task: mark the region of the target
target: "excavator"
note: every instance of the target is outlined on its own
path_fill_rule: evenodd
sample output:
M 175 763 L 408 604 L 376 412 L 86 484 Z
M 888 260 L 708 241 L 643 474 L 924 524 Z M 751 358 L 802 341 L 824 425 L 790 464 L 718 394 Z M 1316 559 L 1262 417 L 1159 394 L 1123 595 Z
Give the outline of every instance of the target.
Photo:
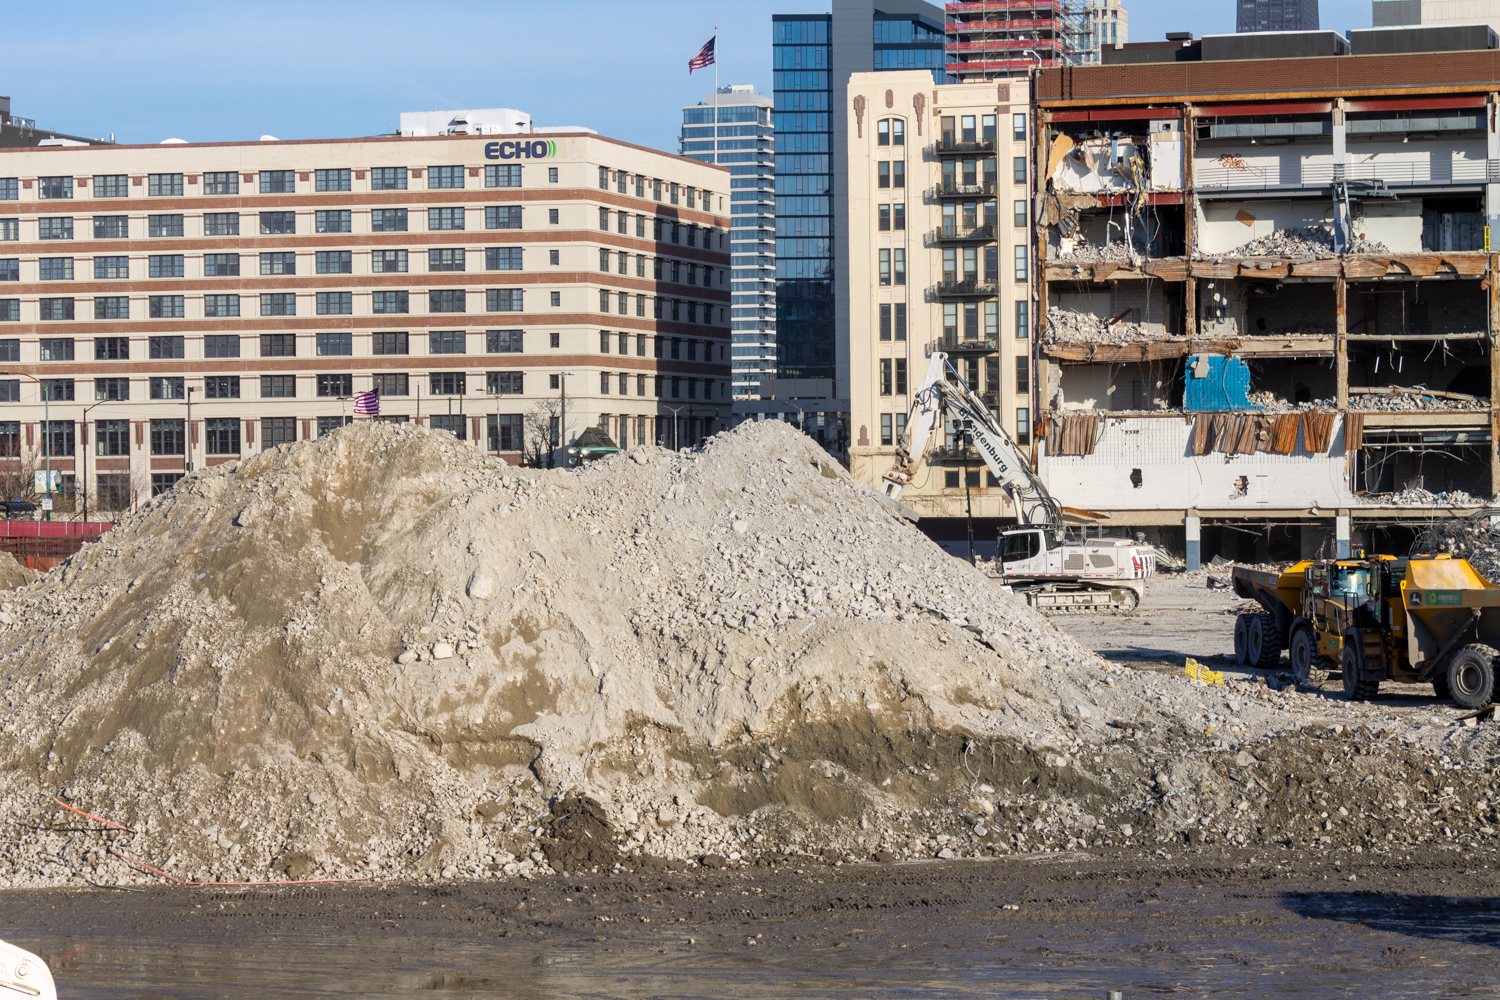
M 883 475 L 882 492 L 895 501 L 926 462 L 930 439 L 941 418 L 954 421 L 965 430 L 996 481 L 1008 493 L 1017 512 L 1019 526 L 999 532 L 994 575 L 1024 597 L 1030 605 L 1048 614 L 1106 609 L 1134 610 L 1144 595 L 1144 580 L 1155 573 L 1154 549 L 1124 538 L 1088 537 L 1090 513 L 1059 506 L 1007 432 L 999 425 L 984 402 L 966 385 L 943 352 L 934 352 L 919 386 L 891 469 Z
M 56 990 L 48 965 L 37 956 L 0 939 L 0 996 L 6 997 L 27 998 L 34 1000 L 57 1000 Z

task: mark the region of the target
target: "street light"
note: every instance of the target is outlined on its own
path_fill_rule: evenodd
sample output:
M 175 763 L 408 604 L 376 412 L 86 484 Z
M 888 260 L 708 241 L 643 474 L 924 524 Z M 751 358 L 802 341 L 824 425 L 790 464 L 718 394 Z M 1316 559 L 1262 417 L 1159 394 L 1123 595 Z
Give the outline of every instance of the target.
M 955 424 L 958 442 L 962 450 L 964 484 L 967 510 L 967 537 L 969 562 L 973 565 L 976 563 L 974 545 L 972 505 L 969 473 L 969 454 L 973 444 L 972 421 L 960 418 Z
M 567 371 L 559 372 L 559 382 L 561 393 L 561 409 L 559 431 L 559 446 L 562 451 L 563 469 L 569 468 L 569 458 L 567 448 L 567 436 L 566 425 L 567 411 L 566 378 L 575 373 Z
M 192 450 L 192 431 L 191 408 L 192 395 L 198 387 L 188 386 L 185 393 L 186 397 L 187 416 L 184 441 L 186 455 L 185 470 L 188 474 L 193 471 Z
M 42 380 L 33 375 L 17 372 L 0 372 L 0 376 L 13 375 L 23 378 L 29 378 L 38 384 L 44 403 L 44 419 L 43 446 L 45 466 L 45 491 L 50 498 L 52 491 L 52 484 L 50 472 L 50 442 L 48 438 L 50 431 L 50 392 Z M 51 521 L 51 511 L 47 509 L 44 513 L 44 519 Z
M 88 512 L 87 508 L 88 492 L 87 475 L 88 459 L 86 446 L 80 460 L 82 464 L 83 474 L 83 522 L 88 523 Z M 97 400 L 93 405 L 85 407 L 83 411 L 83 423 L 86 435 L 87 417 L 90 411 L 108 400 Z
M 677 407 L 667 406 L 662 407 L 672 412 L 673 416 L 673 451 L 679 450 L 679 438 L 678 434 L 679 422 L 678 414 L 684 409 L 688 410 L 691 416 L 691 407 L 686 405 Z

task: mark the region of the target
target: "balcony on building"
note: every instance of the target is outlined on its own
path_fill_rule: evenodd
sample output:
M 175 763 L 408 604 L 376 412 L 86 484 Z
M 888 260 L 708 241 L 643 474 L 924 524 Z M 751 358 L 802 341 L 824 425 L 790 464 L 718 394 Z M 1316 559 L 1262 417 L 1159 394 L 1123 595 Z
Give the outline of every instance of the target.
M 960 222 L 942 225 L 933 231 L 934 242 L 941 243 L 992 242 L 996 239 L 996 228 L 994 224 L 965 225 Z
M 985 278 L 974 275 L 959 277 L 954 274 L 945 274 L 941 280 L 934 286 L 934 290 L 939 298 L 991 298 L 996 296 L 998 291 L 998 280 L 992 277 Z

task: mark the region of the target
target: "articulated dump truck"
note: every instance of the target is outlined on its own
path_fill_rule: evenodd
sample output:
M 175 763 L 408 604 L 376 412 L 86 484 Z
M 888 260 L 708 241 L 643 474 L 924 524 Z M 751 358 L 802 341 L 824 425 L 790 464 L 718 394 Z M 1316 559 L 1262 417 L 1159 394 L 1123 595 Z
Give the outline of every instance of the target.
M 1276 667 L 1282 650 L 1289 650 L 1292 672 L 1299 683 L 1321 683 L 1331 670 L 1341 670 L 1345 695 L 1351 700 L 1375 698 L 1382 680 L 1432 684 L 1436 694 L 1470 710 L 1484 707 L 1494 699 L 1500 645 L 1500 588 L 1486 580 L 1466 560 L 1424 555 L 1401 558 L 1384 556 L 1347 560 L 1303 561 L 1280 573 L 1235 568 L 1231 577 L 1236 595 L 1259 602 L 1263 611 L 1240 614 L 1235 625 L 1235 651 L 1238 662 L 1266 669 Z

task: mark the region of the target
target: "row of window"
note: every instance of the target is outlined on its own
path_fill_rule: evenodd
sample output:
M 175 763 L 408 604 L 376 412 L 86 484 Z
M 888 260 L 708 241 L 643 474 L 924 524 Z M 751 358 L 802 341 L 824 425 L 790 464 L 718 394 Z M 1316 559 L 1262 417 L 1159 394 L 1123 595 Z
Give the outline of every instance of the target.
M 946 340 L 996 340 L 999 336 L 999 302 L 985 302 L 943 303 L 943 328 Z M 1014 303 L 1015 321 L 1015 338 L 1028 339 L 1030 335 L 1029 314 L 1029 301 L 1021 300 Z M 981 337 L 981 315 L 983 322 Z
M 451 331 L 431 331 L 426 334 L 428 354 L 467 354 L 468 331 Z M 484 330 L 485 353 L 521 353 L 524 349 L 524 331 L 519 329 Z M 178 335 L 154 335 L 146 338 L 146 357 L 150 359 L 185 359 L 185 337 Z M 371 335 L 371 353 L 375 356 L 410 355 L 411 335 L 407 332 L 376 332 Z M 315 356 L 353 356 L 353 333 L 345 331 L 314 334 Z M 39 338 L 39 361 L 48 362 L 75 361 L 78 356 L 78 341 L 72 338 Z M 112 336 L 92 338 L 93 360 L 128 361 L 131 355 L 131 338 Z M 208 358 L 241 358 L 241 335 L 211 334 L 203 337 L 203 357 Z M 297 335 L 292 333 L 259 334 L 260 357 L 297 357 Z M 20 339 L 0 339 L 0 362 L 20 362 Z M 560 347 L 560 333 L 552 332 L 552 348 Z M 638 341 L 643 345 L 647 335 L 637 335 Z M 657 341 L 681 339 L 657 337 Z
M 947 285 L 983 280 L 991 282 L 1000 280 L 998 247 L 991 245 L 982 247 L 944 248 L 942 252 L 942 281 Z M 1013 277 L 1018 282 L 1027 280 L 1028 272 L 1029 248 L 1023 244 L 1013 245 Z M 982 260 L 984 266 L 981 279 L 980 264 Z
M 691 285 L 699 285 L 699 275 L 701 270 L 703 287 L 707 287 L 713 284 L 715 269 L 711 266 L 652 257 L 651 275 L 654 280 Z M 617 272 L 621 275 L 629 275 L 632 255 L 635 263 L 634 268 L 635 277 L 647 277 L 647 255 L 641 254 L 631 255 L 623 251 L 615 251 L 613 256 L 617 263 Z M 602 247 L 599 251 L 599 271 L 607 273 L 611 272 L 611 251 Z M 728 269 L 718 268 L 718 284 L 722 287 L 725 283 L 725 277 Z
M 43 200 L 75 198 L 75 189 L 91 189 L 92 198 L 127 198 L 131 187 L 145 187 L 147 197 L 184 196 L 186 188 L 197 183 L 199 175 L 176 173 L 149 173 L 144 179 L 124 174 L 93 175 L 91 179 L 68 176 L 45 176 L 37 178 L 38 196 Z M 466 166 L 461 165 L 439 165 L 425 168 L 377 167 L 369 170 L 371 190 L 407 190 L 409 178 L 426 178 L 428 189 L 461 189 L 465 187 Z M 297 170 L 262 170 L 253 175 L 243 175 L 246 181 L 255 176 L 261 194 L 296 194 Z M 210 171 L 202 174 L 202 195 L 240 195 L 242 175 L 237 171 Z M 314 190 L 318 192 L 347 192 L 352 190 L 353 172 L 350 167 L 312 170 Z M 513 188 L 522 186 L 521 164 L 511 165 L 485 165 L 484 170 L 484 188 Z M 17 200 L 19 196 L 19 178 L 0 178 L 0 200 Z M 550 183 L 558 183 L 558 168 L 550 167 L 548 177 Z M 477 176 L 478 168 L 468 168 Z
M 633 184 L 635 197 L 645 198 L 649 189 L 651 198 L 660 203 L 666 194 L 671 204 L 678 205 L 685 198 L 687 208 L 695 208 L 700 195 L 704 211 L 711 210 L 712 192 L 705 188 L 700 192 L 692 186 L 685 186 L 656 179 L 649 179 L 640 174 L 632 175 L 624 171 L 599 166 L 598 171 L 598 181 L 600 190 L 609 190 L 612 176 L 616 193 L 627 194 Z
M 446 247 L 427 250 L 427 272 L 465 272 L 469 247 Z M 495 271 L 523 270 L 523 247 L 484 247 L 484 270 Z M 298 253 L 289 251 L 273 251 L 258 253 L 259 273 L 264 276 L 296 275 Z M 314 251 L 313 261 L 316 274 L 353 274 L 353 250 Z M 405 249 L 378 249 L 370 251 L 372 273 L 409 273 L 410 252 Z M 38 257 L 38 281 L 74 280 L 77 272 L 77 261 L 91 258 Z M 150 278 L 181 278 L 186 276 L 184 254 L 147 255 L 147 273 Z M 93 277 L 97 280 L 130 279 L 130 256 L 93 256 Z M 243 255 L 237 254 L 204 254 L 204 274 L 211 277 L 240 276 Z M 20 258 L 0 258 L 0 281 L 21 281 Z M 669 270 L 662 266 L 661 258 L 655 258 L 654 275 L 659 281 L 669 274 L 672 281 L 681 283 L 682 265 L 673 261 Z M 686 266 L 687 284 L 696 285 L 699 265 L 690 264 Z M 638 255 L 637 275 L 645 277 L 645 255 Z M 560 251 L 550 250 L 551 265 L 560 265 Z M 714 269 L 702 266 L 705 287 Z M 621 275 L 627 273 L 623 265 L 629 255 L 622 253 Z

